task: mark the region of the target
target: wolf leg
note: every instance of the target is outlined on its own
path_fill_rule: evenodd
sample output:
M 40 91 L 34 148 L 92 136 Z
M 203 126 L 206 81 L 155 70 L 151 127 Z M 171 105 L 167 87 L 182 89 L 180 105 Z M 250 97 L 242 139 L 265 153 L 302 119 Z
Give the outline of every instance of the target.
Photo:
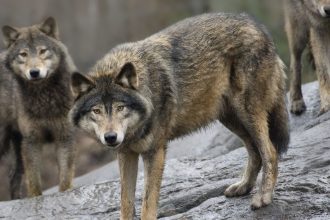
M 321 102 L 320 115 L 330 110 L 330 82 L 329 75 L 321 75 L 321 73 L 319 77 L 320 91 L 320 96 Z
M 246 149 L 247 149 L 249 158 L 242 177 L 240 181 L 229 186 L 224 192 L 225 196 L 230 197 L 241 196 L 246 194 L 250 192 L 255 184 L 257 177 L 261 167 L 261 159 L 259 153 L 255 152 L 255 147 L 249 142 L 251 141 L 246 141 L 244 142 Z
M 220 120 L 227 128 L 240 137 L 243 141 L 248 152 L 249 158 L 242 177 L 240 181 L 231 185 L 226 189 L 224 194 L 228 197 L 240 196 L 248 193 L 252 190 L 261 167 L 261 158 L 259 154 L 258 150 L 253 144 L 250 136 L 241 122 L 238 118 L 238 116 L 233 114 L 232 110 L 227 113 L 221 116 Z
M 4 125 L 0 125 L 0 157 L 3 155 L 10 149 L 11 145 L 11 141 L 12 141 L 14 149 L 15 156 L 16 158 L 14 166 L 15 166 L 14 170 L 11 170 L 10 175 L 9 173 L 10 181 L 10 191 L 11 199 L 16 199 L 20 198 L 20 193 L 22 176 L 24 172 L 21 151 L 21 139 L 22 141 L 21 135 L 14 131 L 13 130 L 11 126 Z
M 26 178 L 27 192 L 28 196 L 31 197 L 38 196 L 42 194 L 41 185 L 40 166 L 41 164 L 41 152 L 42 148 L 40 144 L 36 144 L 37 142 L 26 136 L 23 137 L 22 146 L 22 155 L 25 173 L 26 174 Z
M 144 182 L 144 195 L 143 199 L 141 219 L 144 220 L 153 220 L 157 219 L 157 210 L 160 190 L 165 160 L 165 143 L 153 152 L 148 152 L 142 155 L 144 163 L 144 173 L 145 177 Z
M 308 42 L 308 28 L 305 24 L 298 20 L 290 13 L 285 13 L 286 18 L 285 27 L 287 35 L 289 45 L 290 53 L 290 70 L 291 74 L 290 89 L 290 98 L 291 104 L 290 111 L 293 113 L 298 115 L 304 112 L 306 108 L 305 102 L 304 102 L 301 89 L 301 73 L 302 69 L 301 60 L 302 54 Z
M 316 31 L 312 29 L 311 30 L 311 42 L 314 58 L 315 56 L 315 62 L 316 72 L 318 79 L 319 83 L 321 104 L 320 114 L 324 113 L 329 110 L 330 110 L 330 64 L 329 53 L 330 47 L 329 45 L 330 41 L 327 36 L 324 36 L 324 33 L 321 34 Z
M 249 125 L 250 130 L 250 134 L 254 141 L 258 149 L 262 159 L 262 164 L 263 168 L 262 173 L 262 181 L 261 186 L 257 194 L 253 197 L 251 207 L 252 209 L 256 209 L 267 205 L 271 203 L 273 195 L 274 188 L 276 183 L 278 171 L 278 156 L 277 152 L 270 139 L 269 135 L 269 131 L 267 117 L 267 112 L 261 112 L 255 115 L 251 115 L 252 121 L 250 127 Z
M 12 176 L 11 175 L 10 183 L 11 199 L 18 199 L 20 198 L 22 177 L 24 173 L 24 169 L 23 165 L 21 147 L 22 139 L 21 135 L 17 133 L 13 135 L 13 142 L 16 159 L 15 169 Z
M 130 151 L 128 152 L 119 152 L 117 156 L 118 158 L 119 166 L 120 170 L 121 190 L 121 212 L 120 219 L 123 220 L 132 220 L 134 217 L 135 208 L 134 205 L 136 185 L 137 176 L 138 168 L 138 161 L 139 155 L 136 153 Z
M 57 143 L 56 149 L 57 151 L 57 160 L 59 171 L 59 183 L 60 181 L 59 187 L 59 191 L 62 192 L 68 189 L 72 188 L 72 180 L 74 176 L 74 168 L 75 152 L 73 144 L 73 141 L 71 137 L 65 137 L 61 142 Z

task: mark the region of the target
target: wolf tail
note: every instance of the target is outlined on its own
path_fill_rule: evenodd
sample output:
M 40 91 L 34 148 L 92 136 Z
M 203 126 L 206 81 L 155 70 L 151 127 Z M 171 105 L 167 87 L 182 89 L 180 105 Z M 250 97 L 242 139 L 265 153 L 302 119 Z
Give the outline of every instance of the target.
M 279 154 L 285 153 L 287 151 L 289 144 L 290 136 L 289 132 L 288 113 L 286 107 L 285 102 L 283 99 L 283 103 L 280 103 L 275 106 L 272 111 L 269 115 L 269 132 L 270 138 L 278 153 Z
M 279 154 L 285 153 L 287 151 L 289 144 L 290 139 L 289 118 L 285 100 L 286 96 L 282 95 L 277 98 L 278 99 L 273 108 L 269 114 L 269 132 L 270 138 L 278 153 Z M 286 75 L 285 77 L 284 67 L 285 67 L 282 61 L 278 57 L 278 64 L 276 69 L 283 77 L 282 76 L 283 80 L 281 87 L 281 89 L 284 93 L 285 89 L 285 81 Z

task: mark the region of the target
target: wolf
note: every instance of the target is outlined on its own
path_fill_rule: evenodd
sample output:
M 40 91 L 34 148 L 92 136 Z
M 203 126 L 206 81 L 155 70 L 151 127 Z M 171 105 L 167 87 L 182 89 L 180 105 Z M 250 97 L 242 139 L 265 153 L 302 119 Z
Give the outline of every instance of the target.
M 284 0 L 285 24 L 285 28 L 288 40 L 290 52 L 290 70 L 292 78 L 290 85 L 290 98 L 291 102 L 290 111 L 293 113 L 298 115 L 304 112 L 306 108 L 301 89 L 301 73 L 302 69 L 301 62 L 302 54 L 305 48 L 309 48 L 312 60 L 315 67 L 316 74 L 319 82 L 321 103 L 320 114 L 324 113 L 330 109 L 330 37 L 330 0 Z
M 108 147 L 117 151 L 120 170 L 121 188 L 121 219 L 132 219 L 134 215 L 134 204 L 139 154 L 143 157 L 145 180 L 141 219 L 156 219 L 159 195 L 164 167 L 166 148 L 168 141 L 189 134 L 218 120 L 243 140 L 249 156 L 242 179 L 227 188 L 224 194 L 228 197 L 239 196 L 249 193 L 254 185 L 258 174 L 262 166 L 262 184 L 257 194 L 253 197 L 251 207 L 255 209 L 265 206 L 271 203 L 278 172 L 278 156 L 287 150 L 289 141 L 288 116 L 285 101 L 285 76 L 283 63 L 276 53 L 274 44 L 264 27 L 245 14 L 216 13 L 201 15 L 181 21 L 141 41 L 119 45 L 112 49 L 86 74 L 74 73 L 71 80 L 75 103 L 70 112 L 72 123 Z
M 42 194 L 40 171 L 42 165 L 41 154 L 43 145 L 52 144 L 56 146 L 56 150 L 59 169 L 60 192 L 69 189 L 72 185 L 72 180 L 74 173 L 73 127 L 68 118 L 68 113 L 73 103 L 73 98 L 70 87 L 71 74 L 77 70 L 66 47 L 59 39 L 58 27 L 54 18 L 50 17 L 40 24 L 19 28 L 8 26 L 2 28 L 6 50 L 0 54 L 0 101 L 1 107 L 0 111 L 1 131 L 0 147 L 2 155 L 13 144 L 16 154 L 16 167 L 11 180 L 11 198 L 19 198 L 22 175 L 25 172 L 28 197 L 37 196 Z

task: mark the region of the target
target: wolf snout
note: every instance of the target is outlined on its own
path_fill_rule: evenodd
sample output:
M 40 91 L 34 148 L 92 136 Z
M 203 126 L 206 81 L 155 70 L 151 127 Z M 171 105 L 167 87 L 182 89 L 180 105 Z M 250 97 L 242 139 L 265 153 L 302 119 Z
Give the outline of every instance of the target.
M 330 5 L 325 5 L 327 6 L 321 6 L 319 10 L 320 13 L 322 17 L 330 17 Z
M 31 79 L 35 79 L 39 78 L 40 74 L 40 70 L 38 69 L 31 69 L 30 72 Z
M 107 144 L 111 146 L 115 146 L 118 145 L 117 138 L 117 133 L 113 132 L 108 132 L 104 134 L 104 138 Z

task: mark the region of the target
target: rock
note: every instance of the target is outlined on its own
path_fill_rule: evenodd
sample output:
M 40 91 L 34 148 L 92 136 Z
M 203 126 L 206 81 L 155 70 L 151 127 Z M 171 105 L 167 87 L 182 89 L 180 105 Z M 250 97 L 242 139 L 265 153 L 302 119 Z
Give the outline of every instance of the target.
M 275 192 L 273 204 L 254 212 L 250 208 L 250 200 L 255 191 L 248 195 L 236 198 L 227 198 L 222 194 L 228 185 L 238 180 L 247 159 L 247 155 L 244 148 L 233 149 L 241 144 L 231 136 L 222 139 L 222 135 L 228 131 L 218 127 L 210 130 L 217 129 L 214 136 L 207 141 L 208 145 L 200 152 L 193 150 L 191 155 L 177 158 L 172 157 L 167 160 L 162 184 L 159 209 L 158 211 L 160 219 L 258 219 L 330 219 L 330 111 L 318 117 L 319 103 L 317 82 L 303 86 L 304 95 L 308 110 L 301 116 L 291 116 L 291 141 L 289 150 L 282 158 L 280 162 L 278 182 Z M 35 198 L 5 202 L 0 202 L 0 218 L 5 219 L 118 219 L 120 206 L 120 184 L 116 177 L 110 181 L 85 185 L 63 193 L 56 193 Z M 137 213 L 140 213 L 142 191 L 143 187 L 143 172 L 139 172 L 136 197 Z M 182 146 L 191 145 L 189 141 L 185 144 L 183 139 Z M 184 148 L 186 152 L 190 152 L 190 148 Z M 110 168 L 108 172 L 112 172 Z
M 167 159 L 175 158 L 179 158 L 185 156 L 190 156 L 205 155 L 211 152 L 215 151 L 216 154 L 223 154 L 237 148 L 242 146 L 241 141 L 227 129 L 222 125 L 218 121 L 217 123 L 212 124 L 206 128 L 194 133 L 194 134 L 173 141 L 169 143 L 168 150 L 166 155 Z M 119 169 L 117 161 L 114 161 L 100 168 L 81 176 L 74 179 L 74 184 L 76 187 L 86 185 L 103 182 L 119 178 Z M 53 187 L 43 192 L 46 194 L 50 194 L 58 191 L 58 187 Z M 139 171 L 143 170 L 143 164 L 140 158 L 139 165 Z M 225 147 L 220 149 L 215 146 L 221 145 Z

